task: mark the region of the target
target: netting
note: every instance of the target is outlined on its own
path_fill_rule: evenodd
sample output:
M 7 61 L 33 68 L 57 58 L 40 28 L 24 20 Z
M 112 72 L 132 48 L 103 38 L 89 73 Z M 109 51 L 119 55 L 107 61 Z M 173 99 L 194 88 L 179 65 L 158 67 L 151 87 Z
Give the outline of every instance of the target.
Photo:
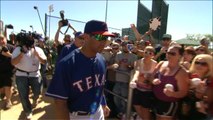
M 46 25 L 45 30 L 46 28 L 46 36 L 49 36 L 50 38 L 50 40 L 54 40 L 54 37 L 56 32 L 58 28 L 58 23 L 61 19 L 61 17 L 54 16 L 48 15 L 46 15 L 46 22 L 45 20 Z M 84 31 L 84 27 L 87 21 L 82 21 L 78 20 L 70 19 L 67 18 L 67 19 L 73 28 L 77 31 L 82 31 L 82 32 Z M 111 32 L 120 33 L 121 35 L 121 29 L 115 28 L 108 26 L 109 31 Z M 71 29 L 68 29 L 67 34 L 69 34 L 73 37 L 74 37 L 73 32 L 75 32 Z M 67 28 L 67 26 L 65 26 L 61 28 L 61 32 L 64 33 L 66 32 Z M 59 38 L 60 42 L 63 38 L 65 36 L 62 34 L 60 34 Z

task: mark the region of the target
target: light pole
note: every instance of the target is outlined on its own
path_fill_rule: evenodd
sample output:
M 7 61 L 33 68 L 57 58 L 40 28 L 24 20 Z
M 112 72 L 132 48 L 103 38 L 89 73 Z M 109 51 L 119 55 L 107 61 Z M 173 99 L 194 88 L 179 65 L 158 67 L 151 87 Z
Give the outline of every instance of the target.
M 108 0 L 106 0 L 106 4 L 105 17 L 105 22 L 107 22 L 107 17 L 108 5 Z
M 41 19 L 38 8 L 37 6 L 34 6 L 34 9 L 37 10 L 38 16 L 39 16 L 40 24 L 41 24 L 44 35 L 45 35 L 45 33 Z
M 53 6 L 53 5 L 52 3 L 49 7 L 49 39 L 50 37 L 50 24 L 51 22 L 50 23 L 51 16 L 51 12 L 53 12 L 54 11 Z
M 34 31 L 34 29 L 32 25 L 30 25 L 30 27 L 32 30 L 33 33 Z

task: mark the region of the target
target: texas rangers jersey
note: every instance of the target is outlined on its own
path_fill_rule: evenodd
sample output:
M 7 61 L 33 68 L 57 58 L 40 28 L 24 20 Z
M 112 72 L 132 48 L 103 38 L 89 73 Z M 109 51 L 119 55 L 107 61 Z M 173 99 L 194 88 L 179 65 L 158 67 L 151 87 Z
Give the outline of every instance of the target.
M 46 94 L 48 96 L 60 99 L 68 100 L 68 107 L 70 112 L 77 111 L 86 111 L 92 113 L 96 111 L 97 107 L 99 107 L 101 101 L 103 97 L 103 87 L 105 83 L 105 76 L 106 70 L 105 61 L 103 57 L 98 53 L 94 58 L 89 58 L 85 56 L 81 53 L 79 49 L 75 49 L 74 51 L 70 53 L 59 61 L 57 65 L 55 73 Z

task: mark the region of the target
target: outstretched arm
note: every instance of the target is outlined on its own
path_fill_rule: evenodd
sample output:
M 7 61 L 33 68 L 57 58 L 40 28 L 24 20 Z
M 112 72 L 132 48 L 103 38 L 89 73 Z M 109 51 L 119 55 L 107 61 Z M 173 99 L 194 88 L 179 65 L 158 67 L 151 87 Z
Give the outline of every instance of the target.
M 7 26 L 5 25 L 4 35 L 7 40 Z
M 77 32 L 71 24 L 69 24 L 69 27 L 74 31 L 73 33 L 75 36 L 76 31 Z
M 59 36 L 60 30 L 63 25 L 61 22 L 58 22 L 58 27 L 57 31 L 55 35 L 55 40 L 54 40 L 56 44 L 57 47 L 59 44 L 60 44 L 58 38 L 59 40 Z
M 134 24 L 129 25 L 131 26 L 131 28 L 133 31 L 135 35 L 137 41 L 141 40 L 141 36 L 142 37 L 140 33 L 138 31 Z
M 149 36 L 149 40 L 152 46 L 154 45 L 154 37 L 152 35 L 153 30 L 151 29 L 149 29 L 144 35 L 143 34 L 141 38 L 143 39 L 147 36 Z

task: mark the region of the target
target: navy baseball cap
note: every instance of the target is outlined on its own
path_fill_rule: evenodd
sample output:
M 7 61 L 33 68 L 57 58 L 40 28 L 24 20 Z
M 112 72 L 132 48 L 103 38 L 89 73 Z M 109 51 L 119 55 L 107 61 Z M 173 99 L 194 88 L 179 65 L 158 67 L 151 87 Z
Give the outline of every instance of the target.
M 75 33 L 75 37 L 80 37 L 84 34 L 80 31 L 79 31 Z
M 95 20 L 90 20 L 92 21 L 88 21 L 85 26 L 84 31 L 84 33 L 91 34 L 100 34 L 104 36 L 113 36 L 111 37 L 115 36 L 115 35 L 109 32 L 108 33 L 108 28 L 106 23 L 101 21 Z

